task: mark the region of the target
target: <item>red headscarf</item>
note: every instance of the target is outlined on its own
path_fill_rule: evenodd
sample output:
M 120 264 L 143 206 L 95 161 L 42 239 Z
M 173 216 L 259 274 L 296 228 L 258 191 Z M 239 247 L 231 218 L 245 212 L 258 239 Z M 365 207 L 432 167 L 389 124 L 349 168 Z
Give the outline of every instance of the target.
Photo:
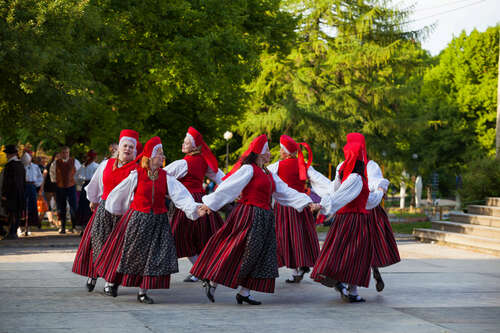
M 347 143 L 344 147 L 344 151 L 345 159 L 339 171 L 342 176 L 341 182 L 344 182 L 354 169 L 357 160 L 362 161 L 365 165 L 364 172 L 366 181 L 366 159 L 365 161 L 366 152 L 361 144 L 356 142 L 351 143 Z
M 348 143 L 359 143 L 364 151 L 364 159 L 366 164 L 368 162 L 366 148 L 365 137 L 360 133 L 352 132 L 354 133 L 350 133 L 346 136 L 347 142 Z
M 202 136 L 194 127 L 189 127 L 187 133 L 193 140 L 196 147 L 201 146 L 201 154 L 204 159 L 210 168 L 213 172 L 217 173 L 218 169 L 218 163 L 217 159 L 209 147 L 204 141 Z
M 298 151 L 299 176 L 299 180 L 307 180 L 307 169 L 311 166 L 313 158 L 312 152 L 310 147 L 306 142 L 298 143 L 291 137 L 283 134 L 280 138 L 280 146 L 287 151 L 290 155 Z M 300 146 L 305 147 L 308 153 L 308 161 L 306 166 L 304 157 Z
M 244 159 L 250 155 L 250 153 L 261 154 L 263 153 L 266 147 L 268 142 L 267 137 L 264 133 L 254 139 L 251 143 L 248 149 L 242 155 L 238 161 L 233 167 L 230 172 L 225 175 L 222 179 L 223 180 L 227 179 L 227 178 L 238 170 L 241 166 Z

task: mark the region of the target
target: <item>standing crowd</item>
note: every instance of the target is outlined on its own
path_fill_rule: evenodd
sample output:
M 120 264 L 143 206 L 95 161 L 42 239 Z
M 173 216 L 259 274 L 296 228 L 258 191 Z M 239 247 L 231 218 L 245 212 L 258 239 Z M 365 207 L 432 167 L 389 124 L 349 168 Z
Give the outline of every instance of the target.
M 67 201 L 71 212 L 88 220 L 72 268 L 73 272 L 87 277 L 86 288 L 91 293 L 99 277 L 105 280 L 104 294 L 116 298 L 119 286 L 138 288 L 137 301 L 152 305 L 153 300 L 148 294 L 148 289 L 169 289 L 171 275 L 178 272 L 178 258 L 187 257 L 193 265 L 184 283 L 202 281 L 203 293 L 213 303 L 219 284 L 238 290 L 235 296 L 237 304 L 261 305 L 250 293 L 256 291 L 273 294 L 279 266 L 291 269 L 291 277 L 285 281 L 290 284 L 300 283 L 306 273 L 310 272 L 313 280 L 338 291 L 342 299 L 352 303 L 365 301 L 358 293 L 358 286 L 368 287 L 372 271 L 378 292 L 385 288 L 379 269 L 401 261 L 388 218 L 381 204 L 389 183 L 383 176 L 379 165 L 367 157 L 365 139 L 361 133 L 349 133 L 344 150 L 345 160 L 338 165 L 333 182 L 314 169 L 312 151 L 307 143 L 298 143 L 286 134 L 280 137 L 280 161 L 268 165 L 271 156 L 266 135 L 257 136 L 229 173 L 225 175 L 218 167 L 218 161 L 197 130 L 190 126 L 181 147 L 184 158 L 166 165 L 160 137 L 152 137 L 142 148 L 137 131 L 124 130 L 120 133 L 117 154 L 97 165 L 92 154 L 83 166 L 69 156 L 69 149 L 61 150 L 61 158 L 50 166 L 50 175 L 57 187 L 59 212 L 65 216 Z M 334 219 L 324 243 L 320 250 L 313 214 L 317 211 Z M 26 172 L 15 158 L 5 171 L 11 174 Z M 83 187 L 77 206 L 75 191 L 75 179 L 81 179 Z M 320 202 L 316 204 L 306 192 L 307 181 Z M 302 151 L 302 146 L 309 152 L 307 162 Z M 61 216 L 61 231 L 65 230 L 65 219 Z M 216 189 L 207 194 L 210 182 Z M 219 211 L 229 212 L 223 219 Z

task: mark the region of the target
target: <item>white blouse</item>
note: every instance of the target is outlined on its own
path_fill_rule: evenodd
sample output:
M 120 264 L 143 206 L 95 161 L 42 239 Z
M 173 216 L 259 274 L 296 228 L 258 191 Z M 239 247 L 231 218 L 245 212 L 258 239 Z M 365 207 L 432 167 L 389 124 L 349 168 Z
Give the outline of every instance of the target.
M 171 163 L 164 168 L 163 169 L 170 175 L 178 179 L 183 178 L 187 174 L 188 170 L 188 165 L 186 160 L 182 159 L 181 160 L 177 160 Z M 218 169 L 217 173 L 213 172 L 208 166 L 205 176 L 213 181 L 217 184 L 220 184 L 222 181 L 222 179 L 225 175 L 222 170 Z
M 136 170 L 132 170 L 130 175 L 117 185 L 111 192 L 106 200 L 105 209 L 115 215 L 123 215 L 128 210 L 133 199 L 138 180 L 138 174 Z M 186 187 L 175 178 L 167 174 L 166 177 L 167 182 L 168 194 L 177 208 L 183 211 L 190 220 L 195 220 L 199 218 L 197 210 L 201 203 L 196 203 Z
M 77 184 L 82 184 L 86 181 L 87 181 L 91 180 L 94 174 L 98 168 L 99 164 L 95 162 L 91 162 L 88 166 L 82 165 L 76 172 L 74 176 L 74 179 Z
M 99 165 L 97 169 L 94 173 L 88 185 L 84 188 L 87 194 L 87 199 L 92 203 L 97 203 L 101 201 L 101 197 L 103 193 L 103 173 L 108 161 L 109 160 L 103 160 Z
M 208 206 L 211 210 L 216 211 L 236 199 L 251 180 L 253 176 L 253 167 L 247 164 L 242 166 L 233 174 L 221 183 L 213 193 L 203 196 L 202 199 L 203 203 Z M 301 193 L 287 186 L 278 176 L 271 172 L 276 188 L 272 196 L 277 202 L 285 206 L 290 206 L 296 209 L 300 212 L 308 205 L 312 202 L 311 198 L 304 193 Z
M 325 196 L 329 193 L 333 192 L 333 183 L 329 179 L 319 172 L 314 169 L 313 166 L 310 166 L 307 171 L 307 176 L 310 182 L 312 190 L 321 197 Z M 272 164 L 267 167 L 270 172 L 277 175 L 279 166 L 279 161 Z

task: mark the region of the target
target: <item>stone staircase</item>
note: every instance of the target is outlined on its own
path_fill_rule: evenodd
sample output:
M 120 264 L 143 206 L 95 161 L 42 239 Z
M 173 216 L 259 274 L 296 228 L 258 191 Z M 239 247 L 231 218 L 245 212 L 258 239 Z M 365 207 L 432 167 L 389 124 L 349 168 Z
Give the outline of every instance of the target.
M 432 221 L 432 229 L 414 229 L 413 233 L 416 238 L 425 242 L 433 241 L 445 245 L 477 251 L 494 255 L 500 256 L 500 198 L 487 198 L 486 205 L 472 205 L 468 206 L 468 213 L 452 213 L 448 216 L 450 221 Z

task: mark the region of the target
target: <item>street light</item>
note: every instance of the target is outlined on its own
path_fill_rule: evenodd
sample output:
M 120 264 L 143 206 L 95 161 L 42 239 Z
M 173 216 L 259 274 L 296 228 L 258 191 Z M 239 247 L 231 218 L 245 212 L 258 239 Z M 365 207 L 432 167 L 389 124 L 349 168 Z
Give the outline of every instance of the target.
M 226 163 L 225 170 L 226 168 L 226 173 L 228 172 L 228 168 L 229 150 L 229 140 L 233 137 L 233 133 L 229 131 L 226 131 L 223 136 L 226 141 Z
M 332 168 L 333 166 L 331 162 L 332 162 L 331 160 L 330 163 L 328 165 L 329 179 L 332 179 Z M 337 146 L 336 142 L 332 142 L 330 145 L 330 147 L 332 150 L 332 160 L 333 158 L 333 152 L 337 147 Z

